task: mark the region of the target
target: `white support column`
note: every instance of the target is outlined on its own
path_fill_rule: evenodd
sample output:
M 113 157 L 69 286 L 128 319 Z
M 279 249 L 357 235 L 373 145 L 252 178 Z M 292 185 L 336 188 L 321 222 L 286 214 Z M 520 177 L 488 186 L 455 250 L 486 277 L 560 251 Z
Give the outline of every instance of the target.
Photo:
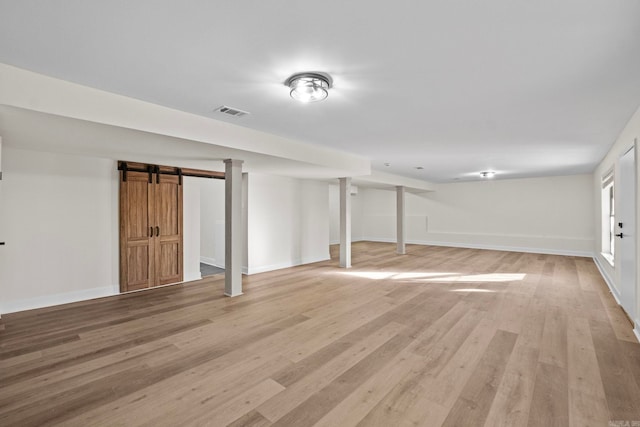
M 242 269 L 242 273 L 247 275 L 249 271 L 248 264 L 248 219 L 248 182 L 249 178 L 248 173 L 242 173 L 242 224 L 243 240 L 243 244 Z
M 243 161 L 231 159 L 224 160 L 225 166 L 225 295 L 232 297 L 242 295 L 242 274 L 243 244 L 244 241 L 242 229 L 243 225 L 242 220 L 242 165 Z
M 345 178 L 339 178 L 340 190 L 340 267 L 345 268 L 351 268 L 351 185 L 351 180 L 350 176 Z
M 405 215 L 405 186 L 396 186 L 397 206 L 397 254 L 406 254 L 405 242 L 406 240 Z
M 4 223 L 2 207 L 3 206 L 2 197 L 2 160 L 1 162 L 2 154 L 2 138 L 0 135 L 0 246 L 4 246 L 5 245 L 4 238 Z
M 1 159 L 2 155 L 2 138 L 0 135 L 0 248 L 4 247 L 5 244 L 4 239 L 4 227 L 2 207 L 3 206 L 2 202 L 2 163 Z M 0 313 L 0 317 L 1 319 L 1 315 Z

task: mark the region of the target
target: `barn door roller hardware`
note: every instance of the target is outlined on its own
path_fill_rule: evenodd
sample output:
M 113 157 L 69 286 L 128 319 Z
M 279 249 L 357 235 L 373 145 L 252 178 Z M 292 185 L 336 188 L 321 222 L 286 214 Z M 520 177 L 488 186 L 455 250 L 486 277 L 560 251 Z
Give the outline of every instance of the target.
M 153 175 L 156 174 L 156 182 L 160 183 L 160 175 L 173 175 L 179 177 L 179 184 L 182 185 L 182 178 L 185 176 L 215 179 L 225 179 L 225 175 L 224 172 L 202 170 L 159 165 L 148 164 L 135 162 L 122 161 L 118 161 L 118 170 L 122 171 L 122 179 L 125 183 L 127 179 L 127 172 L 145 172 L 149 174 L 149 183 L 153 183 Z
M 127 181 L 127 170 L 128 170 L 126 161 L 121 163 L 121 165 L 119 162 L 119 166 L 118 169 L 122 171 L 122 181 L 125 182 Z

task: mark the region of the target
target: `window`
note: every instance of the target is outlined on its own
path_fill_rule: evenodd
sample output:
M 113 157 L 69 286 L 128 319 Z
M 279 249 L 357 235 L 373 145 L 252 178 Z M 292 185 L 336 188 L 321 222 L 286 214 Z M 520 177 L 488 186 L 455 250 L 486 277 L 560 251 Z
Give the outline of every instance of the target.
M 601 237 L 602 246 L 601 251 L 604 258 L 613 266 L 614 262 L 615 248 L 615 205 L 614 178 L 613 171 L 610 171 L 602 180 L 602 201 L 601 205 L 602 209 L 602 239 Z

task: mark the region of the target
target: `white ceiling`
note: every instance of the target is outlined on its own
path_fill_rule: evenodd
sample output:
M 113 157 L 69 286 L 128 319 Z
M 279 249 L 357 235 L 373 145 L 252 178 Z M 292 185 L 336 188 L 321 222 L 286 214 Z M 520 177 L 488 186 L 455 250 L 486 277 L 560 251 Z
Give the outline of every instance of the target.
M 475 177 L 480 170 L 495 169 L 504 177 L 515 177 L 587 173 L 599 162 L 640 103 L 640 2 L 636 0 L 512 0 L 404 1 L 325 0 L 314 4 L 306 1 L 153 1 L 149 0 L 69 1 L 0 0 L 0 62 L 97 88 L 301 141 L 328 146 L 368 157 L 377 170 L 438 182 Z M 292 72 L 321 71 L 332 74 L 335 85 L 326 102 L 304 105 L 292 101 L 282 83 Z M 227 118 L 212 111 L 223 104 L 252 112 L 241 119 Z

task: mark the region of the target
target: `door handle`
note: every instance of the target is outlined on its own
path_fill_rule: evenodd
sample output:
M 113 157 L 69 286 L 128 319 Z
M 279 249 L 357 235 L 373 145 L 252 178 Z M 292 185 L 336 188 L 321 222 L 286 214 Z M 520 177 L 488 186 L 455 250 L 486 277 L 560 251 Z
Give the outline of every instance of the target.
M 153 237 L 153 228 L 151 225 L 150 230 L 150 232 L 149 237 Z
M 157 238 L 160 234 L 160 230 L 159 226 L 156 226 L 156 236 Z
M 622 232 L 618 234 L 615 234 L 616 237 L 624 238 L 624 234 Z

